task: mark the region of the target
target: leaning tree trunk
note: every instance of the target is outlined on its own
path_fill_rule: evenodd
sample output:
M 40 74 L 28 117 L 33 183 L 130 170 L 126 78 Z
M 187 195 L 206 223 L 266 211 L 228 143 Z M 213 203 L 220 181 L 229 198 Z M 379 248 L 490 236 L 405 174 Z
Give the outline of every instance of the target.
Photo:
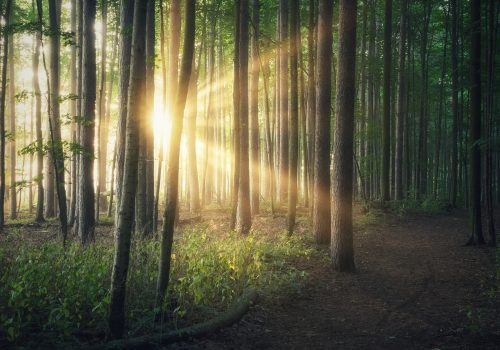
M 139 119 L 145 117 L 147 110 L 145 103 L 146 75 L 146 25 L 147 1 L 135 0 L 133 18 L 133 27 L 131 47 L 130 70 L 128 89 L 126 125 L 123 130 L 126 136 L 124 144 L 122 191 L 120 201 L 117 201 L 118 213 L 115 235 L 115 249 L 111 285 L 108 325 L 111 338 L 122 338 L 125 325 L 125 306 L 126 284 L 128 270 L 132 228 L 133 228 L 138 169 L 137 164 L 139 153 Z M 130 17 L 124 16 L 120 23 L 125 27 L 131 27 Z M 124 12 L 122 8 L 122 17 Z
M 184 41 L 183 53 L 176 102 L 174 105 L 174 112 L 172 116 L 172 128 L 171 132 L 167 173 L 166 205 L 164 213 L 164 220 L 162 230 L 160 261 L 156 293 L 156 308 L 162 308 L 168 285 L 170 271 L 171 253 L 173 240 L 175 219 L 178 202 L 178 189 L 180 144 L 182 132 L 184 112 L 193 60 L 195 35 L 195 0 L 186 0 L 185 9 L 186 18 L 185 22 Z
M 320 0 L 318 11 L 318 32 L 317 65 L 316 105 L 314 155 L 314 169 L 313 173 L 314 179 L 313 213 L 313 231 L 316 238 L 316 242 L 320 244 L 328 244 L 330 241 L 330 218 L 331 214 L 330 209 L 330 131 L 331 107 L 332 37 L 332 28 L 333 2 L 326 0 Z
M 340 0 L 339 21 L 339 44 L 338 57 L 336 111 L 333 163 L 332 202 L 332 227 L 331 250 L 333 268 L 338 271 L 350 272 L 355 270 L 354 259 L 352 217 L 353 164 L 354 113 L 355 85 L 356 30 L 356 14 L 357 0 Z

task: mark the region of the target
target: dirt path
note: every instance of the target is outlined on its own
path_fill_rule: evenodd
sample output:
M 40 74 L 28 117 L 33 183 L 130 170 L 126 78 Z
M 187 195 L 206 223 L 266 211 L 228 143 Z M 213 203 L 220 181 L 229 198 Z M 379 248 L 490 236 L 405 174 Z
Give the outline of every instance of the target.
M 173 345 L 172 349 L 500 349 L 500 319 L 493 313 L 495 309 L 481 287 L 492 273 L 494 264 L 494 251 L 490 248 L 462 247 L 467 238 L 468 226 L 465 212 L 458 211 L 451 214 L 434 217 L 419 216 L 397 220 L 389 219 L 384 223 L 358 231 L 355 235 L 355 245 L 357 273 L 352 275 L 335 273 L 319 257 L 299 264 L 300 268 L 306 270 L 310 276 L 306 287 L 299 296 L 284 298 L 280 302 L 261 300 L 240 323 L 207 338 Z M 476 310 L 481 309 L 481 316 L 468 317 L 471 306 Z M 480 324 L 481 334 L 473 334 L 472 329 Z

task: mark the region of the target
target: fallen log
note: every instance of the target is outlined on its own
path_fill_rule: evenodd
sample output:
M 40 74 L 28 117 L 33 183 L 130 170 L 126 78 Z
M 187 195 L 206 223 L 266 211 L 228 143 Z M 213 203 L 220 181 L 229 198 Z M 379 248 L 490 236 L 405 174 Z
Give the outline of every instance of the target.
M 169 344 L 191 338 L 205 335 L 216 331 L 220 329 L 231 325 L 237 322 L 245 315 L 249 308 L 257 300 L 257 292 L 253 289 L 247 289 L 230 307 L 228 310 L 215 318 L 202 323 L 172 331 L 165 333 L 138 337 L 126 339 L 113 340 L 106 343 L 96 345 L 86 348 L 89 350 L 107 350 L 130 349 L 151 349 L 156 346 Z

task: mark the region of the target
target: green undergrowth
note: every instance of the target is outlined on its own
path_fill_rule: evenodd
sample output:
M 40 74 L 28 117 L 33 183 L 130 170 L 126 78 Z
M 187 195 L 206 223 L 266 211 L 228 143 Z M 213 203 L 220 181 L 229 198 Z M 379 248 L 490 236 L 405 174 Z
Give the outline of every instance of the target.
M 418 214 L 433 215 L 445 213 L 449 208 L 449 204 L 447 201 L 430 197 L 428 197 L 421 200 L 419 200 L 412 198 L 396 201 L 390 201 L 389 206 L 390 210 L 396 214 L 400 215 L 411 214 Z
M 42 334 L 67 339 L 86 331 L 105 329 L 109 297 L 110 278 L 113 258 L 113 248 L 99 242 L 84 249 L 75 243 L 63 250 L 59 242 L 50 241 L 36 247 L 23 247 L 14 253 L 0 250 L 0 349 L 2 344 L 23 343 L 34 334 Z M 306 276 L 305 272 L 296 269 L 290 263 L 293 258 L 307 258 L 316 252 L 311 246 L 309 238 L 302 235 L 270 237 L 264 233 L 255 232 L 245 237 L 232 232 L 221 234 L 212 233 L 202 225 L 187 229 L 175 240 L 172 258 L 172 269 L 163 325 L 173 327 L 207 318 L 224 309 L 247 287 L 257 288 L 262 294 L 272 297 L 300 290 Z M 132 245 L 127 293 L 127 310 L 130 335 L 146 333 L 153 327 L 153 312 L 154 294 L 158 268 L 160 245 L 158 240 L 136 241 Z

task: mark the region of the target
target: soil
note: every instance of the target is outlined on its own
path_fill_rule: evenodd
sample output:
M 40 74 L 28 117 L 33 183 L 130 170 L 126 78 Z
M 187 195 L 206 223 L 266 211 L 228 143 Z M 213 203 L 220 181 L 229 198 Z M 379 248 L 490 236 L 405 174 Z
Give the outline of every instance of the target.
M 207 337 L 172 345 L 168 349 L 500 349 L 500 309 L 498 292 L 496 299 L 487 295 L 495 274 L 495 249 L 486 247 L 464 247 L 468 237 L 468 221 L 466 211 L 455 211 L 444 215 L 432 216 L 419 215 L 402 218 L 386 215 L 379 223 L 356 230 L 354 237 L 357 273 L 345 274 L 333 272 L 325 259 L 317 256 L 305 261 L 295 261 L 296 267 L 306 271 L 309 277 L 305 286 L 299 294 L 287 295 L 271 300 L 262 297 L 238 324 Z M 259 218 L 255 224 L 269 227 L 269 219 Z M 285 222 L 278 217 L 272 222 Z

